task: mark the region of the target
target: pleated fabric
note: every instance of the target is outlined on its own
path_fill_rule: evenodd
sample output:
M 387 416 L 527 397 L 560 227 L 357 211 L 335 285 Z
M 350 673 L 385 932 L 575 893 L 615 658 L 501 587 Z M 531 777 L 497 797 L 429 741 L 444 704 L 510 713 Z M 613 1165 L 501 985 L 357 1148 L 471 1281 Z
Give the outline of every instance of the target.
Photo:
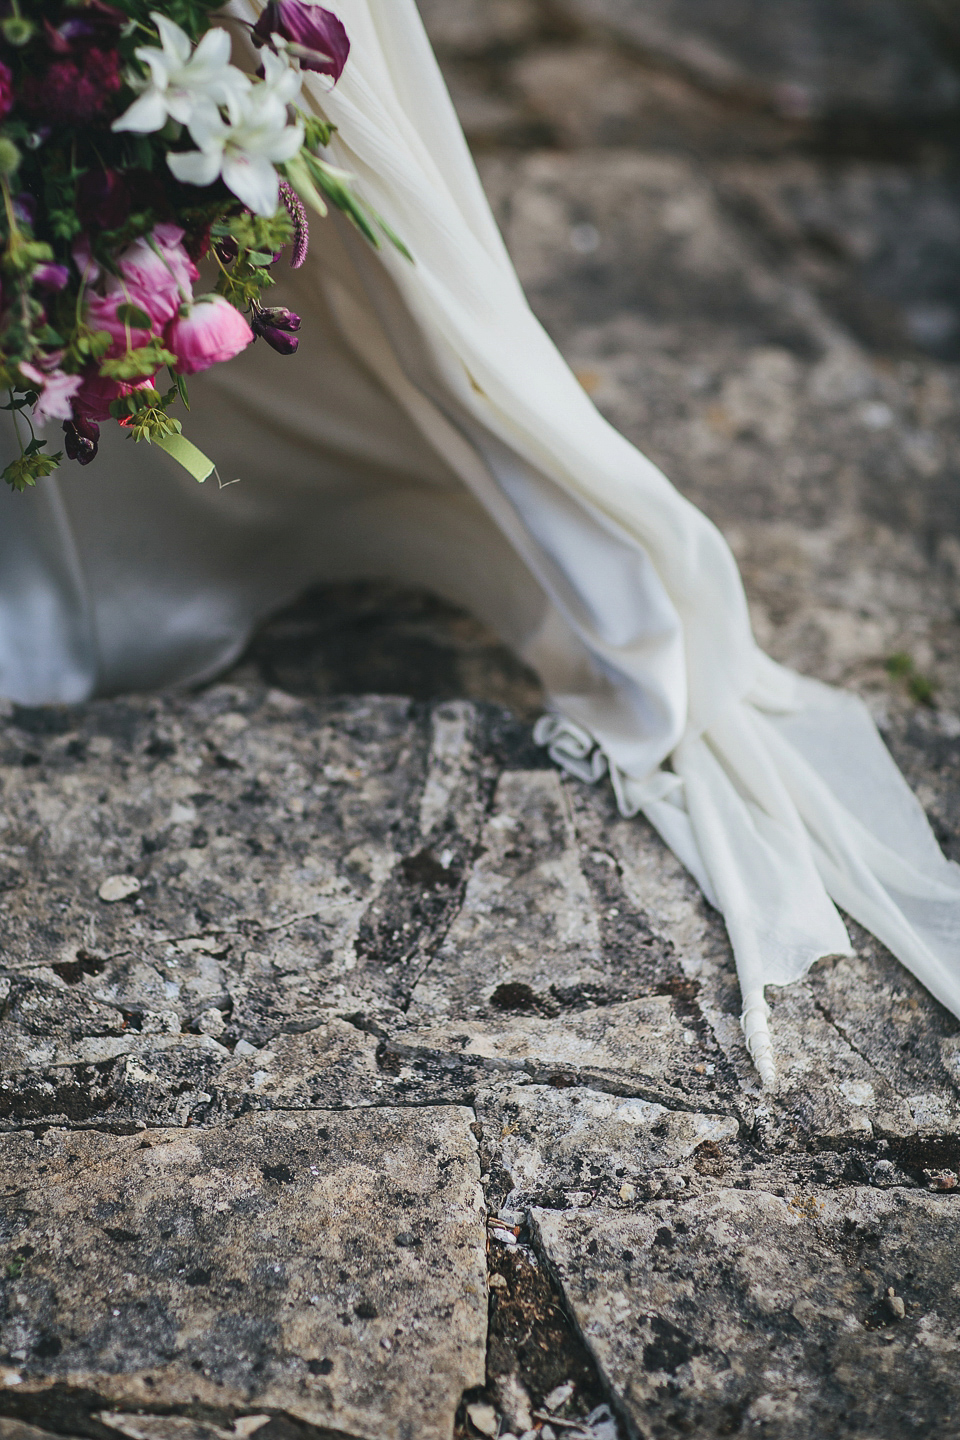
M 588 782 L 610 777 L 622 814 L 644 813 L 726 918 L 742 985 L 746 1040 L 765 1084 L 776 1079 L 763 987 L 797 980 L 817 957 L 850 952 L 838 905 L 878 936 L 944 1004 L 960 1015 L 960 868 L 947 861 L 860 700 L 784 671 L 755 647 L 737 565 L 718 530 L 599 415 L 528 307 L 492 217 L 412 0 L 341 0 L 337 7 L 353 41 L 350 62 L 336 89 L 312 75 L 304 85 L 312 103 L 338 126 L 331 151 L 410 247 L 413 264 L 388 248 L 376 254 L 340 219 L 315 224 L 309 261 L 276 295 L 305 317 L 297 359 L 280 359 L 258 347 L 197 382 L 188 433 L 216 460 L 228 488 L 198 487 L 163 455 L 110 434 L 91 469 L 51 477 L 29 495 L 0 494 L 0 693 L 29 704 L 200 680 L 230 661 L 257 620 L 320 579 L 385 578 L 426 586 L 480 614 L 539 672 L 551 704 L 536 733 L 558 763 Z M 233 15 L 253 20 L 260 6 L 235 0 Z

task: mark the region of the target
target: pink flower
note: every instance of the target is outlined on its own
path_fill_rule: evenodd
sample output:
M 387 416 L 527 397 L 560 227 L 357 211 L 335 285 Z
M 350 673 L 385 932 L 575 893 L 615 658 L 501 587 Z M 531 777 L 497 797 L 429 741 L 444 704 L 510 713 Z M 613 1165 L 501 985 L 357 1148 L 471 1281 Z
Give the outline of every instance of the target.
M 93 256 L 89 236 L 80 236 L 74 243 L 72 250 L 72 258 L 85 285 L 95 284 L 101 273 L 99 265 Z
M 244 317 L 223 296 L 215 295 L 201 300 L 185 309 L 169 326 L 165 335 L 165 344 L 177 357 L 176 371 L 183 374 L 195 374 L 232 358 L 254 340 L 253 332 Z
M 99 422 L 110 418 L 110 404 L 115 400 L 126 396 L 138 390 L 154 388 L 152 377 L 139 381 L 135 384 L 102 377 L 95 366 L 90 366 L 78 379 L 81 385 L 73 400 L 72 417 L 76 422 Z
M 199 273 L 182 245 L 184 231 L 175 225 L 163 223 L 155 226 L 150 236 L 137 239 L 120 256 L 118 262 L 125 298 L 146 312 L 157 326 L 163 326 L 173 319 L 182 302 L 192 300 L 192 283 Z M 119 287 L 119 280 L 112 280 L 108 286 L 108 293 Z
M 38 426 L 42 426 L 52 419 L 69 420 L 72 415 L 72 399 L 81 387 L 81 376 L 67 375 L 56 369 L 46 374 L 29 363 L 21 363 L 19 367 L 21 374 L 39 390 L 39 397 L 33 408 L 33 415 Z
M 112 342 L 107 354 L 112 357 L 122 355 L 129 349 L 137 349 L 147 344 L 152 337 L 152 328 L 133 328 L 117 317 L 117 309 L 126 304 L 132 304 L 145 309 L 121 281 L 112 278 L 108 282 L 106 295 L 90 294 L 87 303 L 86 319 L 91 329 L 107 331 L 112 337 Z

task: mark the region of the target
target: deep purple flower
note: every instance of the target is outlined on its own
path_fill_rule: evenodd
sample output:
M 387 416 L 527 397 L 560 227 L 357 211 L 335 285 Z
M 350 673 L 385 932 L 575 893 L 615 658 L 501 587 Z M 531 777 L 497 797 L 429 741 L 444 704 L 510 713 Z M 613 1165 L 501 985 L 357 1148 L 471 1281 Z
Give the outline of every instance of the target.
M 13 204 L 14 214 L 18 224 L 32 228 L 36 220 L 38 205 L 37 198 L 25 190 L 13 198 Z
M 335 83 L 339 79 L 349 54 L 350 42 L 345 29 L 338 17 L 320 5 L 301 0 L 269 0 L 253 29 L 253 35 L 259 43 L 269 45 L 273 34 L 278 34 L 289 44 L 289 53 L 299 60 L 302 68 L 331 76 Z
M 68 458 L 82 465 L 88 464 L 97 456 L 100 431 L 99 423 L 80 417 L 76 417 L 63 423 L 63 430 L 65 435 L 64 446 Z
M 57 27 L 45 18 L 44 29 L 48 45 L 55 53 L 63 55 L 72 53 L 85 46 L 99 44 L 111 47 L 127 19 L 124 14 L 100 0 L 87 0 L 82 12 L 67 19 Z
M 229 235 L 221 238 L 215 246 L 215 251 L 221 262 L 225 265 L 230 265 L 236 260 L 239 253 L 239 245 L 234 237 Z
M 166 219 L 169 209 L 169 204 L 161 180 L 149 171 L 137 168 L 121 171 L 97 167 L 89 170 L 81 176 L 77 188 L 77 214 L 84 228 L 110 230 L 122 227 L 131 213 L 150 210 Z
M 251 324 L 255 335 L 263 339 L 279 354 L 287 355 L 295 353 L 299 344 L 299 337 L 294 333 L 300 329 L 301 317 L 285 307 L 257 307 L 253 314 Z

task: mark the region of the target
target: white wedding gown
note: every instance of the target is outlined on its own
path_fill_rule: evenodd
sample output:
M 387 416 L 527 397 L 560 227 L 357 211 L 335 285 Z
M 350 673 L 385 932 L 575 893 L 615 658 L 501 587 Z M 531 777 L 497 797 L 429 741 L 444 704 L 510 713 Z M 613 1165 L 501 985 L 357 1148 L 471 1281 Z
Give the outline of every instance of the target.
M 69 465 L 24 496 L 0 488 L 0 694 L 29 705 L 200 679 L 230 662 L 258 619 L 316 581 L 382 577 L 426 586 L 486 619 L 541 676 L 553 711 L 537 732 L 560 765 L 589 780 L 609 770 L 623 814 L 644 812 L 724 915 L 737 959 L 748 1044 L 765 1083 L 775 1079 L 763 986 L 797 980 L 817 957 L 850 951 L 834 901 L 880 938 L 938 999 L 960 1015 L 960 868 L 943 858 L 919 805 L 892 762 L 860 700 L 779 668 L 755 647 L 737 566 L 719 531 L 599 415 L 528 308 L 494 222 L 412 0 L 337 0 L 353 48 L 338 87 L 311 76 L 304 87 L 338 128 L 332 151 L 412 250 L 412 265 L 388 247 L 377 254 L 342 221 L 315 222 L 310 257 L 279 297 L 304 315 L 300 354 L 289 360 L 258 346 L 194 384 L 188 435 L 216 460 L 227 487 L 199 486 L 166 456 L 105 427 L 100 459 L 85 471 Z M 236 0 L 233 12 L 251 19 L 260 7 Z

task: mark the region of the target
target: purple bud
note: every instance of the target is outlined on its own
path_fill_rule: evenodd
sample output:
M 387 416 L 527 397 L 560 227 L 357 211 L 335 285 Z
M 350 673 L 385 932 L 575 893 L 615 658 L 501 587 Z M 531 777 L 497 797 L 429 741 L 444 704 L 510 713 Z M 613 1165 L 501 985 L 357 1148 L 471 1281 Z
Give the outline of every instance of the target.
M 299 344 L 299 336 L 291 333 L 287 330 L 269 325 L 263 325 L 259 327 L 255 326 L 256 333 L 272 348 L 281 355 L 290 355 L 297 351 Z
M 62 265 L 51 263 L 45 263 L 38 266 L 33 273 L 33 282 L 39 289 L 51 292 L 58 292 L 64 289 L 69 280 L 69 269 Z
M 278 34 L 291 45 L 291 55 L 299 59 L 302 69 L 328 75 L 336 82 L 340 77 L 349 54 L 350 42 L 345 29 L 338 17 L 318 4 L 308 3 L 304 0 L 269 0 L 252 31 L 259 43 L 270 45 L 272 34 Z
M 89 464 L 97 456 L 100 431 L 99 423 L 82 418 L 76 418 L 71 421 L 64 421 L 62 428 L 65 436 L 64 447 L 68 458 L 76 461 L 81 465 Z
M 14 214 L 18 224 L 32 227 L 36 221 L 37 209 L 37 199 L 27 191 L 23 191 L 13 198 Z
M 286 332 L 294 332 L 299 330 L 301 323 L 301 317 L 285 307 L 263 307 L 258 309 L 253 318 L 252 327 L 255 333 L 260 333 L 261 329 L 270 328 Z

